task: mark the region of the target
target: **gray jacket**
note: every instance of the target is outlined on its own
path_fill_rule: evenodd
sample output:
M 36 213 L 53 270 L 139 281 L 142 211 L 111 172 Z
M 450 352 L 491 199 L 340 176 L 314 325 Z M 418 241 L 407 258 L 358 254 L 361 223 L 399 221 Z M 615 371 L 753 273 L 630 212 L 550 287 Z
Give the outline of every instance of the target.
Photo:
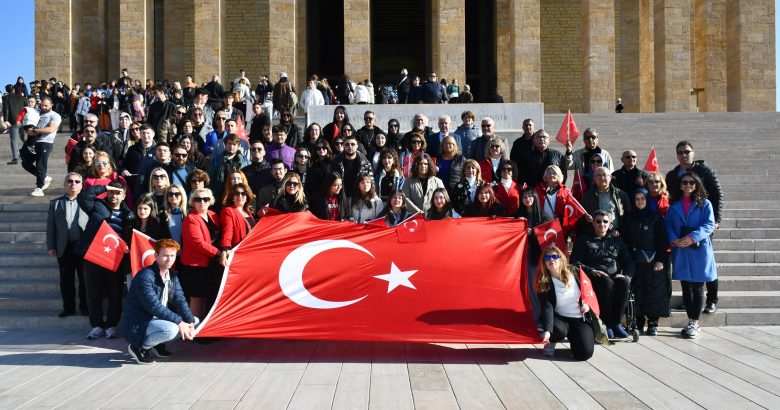
M 46 237 L 47 245 L 47 249 L 56 249 L 58 258 L 62 256 L 68 243 L 68 232 L 66 212 L 66 206 L 67 196 L 64 195 L 51 201 L 50 202 L 47 221 L 47 232 Z M 87 214 L 80 208 L 78 208 L 78 216 L 77 221 L 79 228 L 79 234 L 81 234 L 85 228 L 89 219 Z

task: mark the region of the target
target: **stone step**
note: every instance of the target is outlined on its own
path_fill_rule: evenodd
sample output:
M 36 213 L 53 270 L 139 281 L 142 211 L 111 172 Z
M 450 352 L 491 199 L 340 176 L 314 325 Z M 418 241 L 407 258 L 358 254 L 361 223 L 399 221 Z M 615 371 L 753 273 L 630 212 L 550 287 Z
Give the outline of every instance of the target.
M 50 266 L 57 267 L 57 262 L 56 258 L 50 257 L 45 253 L 41 254 L 18 254 L 0 253 L 0 266 L 7 266 L 22 265 L 26 267 L 48 267 Z
M 778 210 L 766 209 L 751 209 L 746 207 L 742 208 L 733 208 L 734 203 L 733 201 L 729 201 L 725 203 L 727 207 L 724 211 L 723 217 L 736 218 L 768 218 L 780 213 Z
M 47 293 L 40 292 L 36 293 L 7 295 L 9 294 L 0 294 L 0 311 L 36 311 L 45 310 L 55 312 L 62 308 L 62 301 L 59 293 Z
M 716 251 L 723 250 L 752 250 L 767 251 L 780 249 L 780 239 L 758 239 L 760 240 L 748 239 L 737 240 L 729 239 L 719 239 L 717 236 L 713 241 L 713 246 Z
M 759 229 L 737 228 L 723 228 L 716 231 L 715 237 L 719 239 L 780 239 L 780 228 L 767 228 Z
M 43 232 L 0 232 L 0 243 L 46 243 L 46 233 L 42 231 Z
M 731 326 L 745 326 L 776 325 L 780 323 L 780 308 L 726 308 L 718 310 L 717 314 L 702 314 L 700 318 L 700 325 L 705 333 L 707 327 Z M 671 318 L 662 318 L 658 321 L 660 326 L 676 327 L 681 328 L 688 324 L 687 314 L 683 311 L 673 311 Z
M 717 250 L 715 252 L 715 258 L 717 262 L 722 263 L 780 263 L 780 252 L 774 251 L 739 251 Z
M 718 274 L 725 276 L 780 276 L 780 263 L 717 263 Z
M 0 232 L 39 232 L 46 233 L 46 220 L 35 222 L 0 222 Z
M 64 318 L 60 318 L 56 316 L 59 308 L 51 310 L 45 310 L 41 309 L 28 311 L 18 311 L 0 310 L 0 330 L 31 329 L 78 329 L 83 328 L 85 338 L 90 329 L 88 316 L 71 316 Z
M 37 279 L 23 279 L 21 280 L 4 280 L 0 281 L 0 294 L 36 294 L 40 293 L 49 294 L 57 294 L 59 291 L 59 280 Z
M 780 192 L 780 184 L 766 184 L 760 185 L 745 183 L 738 184 L 732 183 L 727 184 L 721 184 L 721 187 L 724 192 L 749 192 L 747 193 L 756 192 Z
M 48 266 L 28 267 L 30 266 L 4 266 L 0 267 L 0 287 L 2 287 L 2 281 L 9 280 L 59 280 L 59 270 L 58 265 L 55 264 Z
M 719 287 L 718 294 L 718 301 L 717 305 L 719 309 L 722 308 L 726 309 L 733 308 L 769 308 L 780 307 L 780 291 L 721 291 Z M 682 303 L 682 295 L 681 291 L 676 291 L 672 293 L 671 306 L 676 306 Z
M 723 218 L 720 224 L 720 229 L 729 228 L 745 228 L 752 229 L 775 228 L 780 228 L 780 213 L 777 215 L 769 215 L 765 218 Z
M 732 192 L 724 191 L 723 197 L 725 201 L 734 200 L 740 200 L 746 198 L 753 201 L 765 201 L 776 200 L 780 199 L 780 193 L 776 192 Z
M 719 284 L 719 291 L 741 291 L 745 292 L 750 291 L 780 291 L 780 276 L 719 276 L 718 280 Z M 672 291 L 681 291 L 681 286 L 679 281 L 672 281 Z
M 45 243 L 2 243 L 0 246 L 0 254 L 12 253 L 15 254 L 46 254 L 48 250 Z
M 46 211 L 31 210 L 33 211 L 24 211 L 12 212 L 10 211 L 0 212 L 0 224 L 4 223 L 17 222 L 47 222 L 48 212 Z

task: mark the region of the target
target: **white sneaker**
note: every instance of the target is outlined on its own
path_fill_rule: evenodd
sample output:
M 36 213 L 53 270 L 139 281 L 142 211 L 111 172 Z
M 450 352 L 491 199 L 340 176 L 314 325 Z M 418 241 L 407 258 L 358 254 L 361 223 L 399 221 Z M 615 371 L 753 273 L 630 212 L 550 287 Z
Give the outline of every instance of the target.
M 544 346 L 542 353 L 543 355 L 551 357 L 554 356 L 556 343 L 552 342 Z
M 40 188 L 35 188 L 31 193 L 30 195 L 36 197 L 43 197 L 44 195 L 44 193 L 42 189 Z
M 50 185 L 53 180 L 53 178 L 49 176 L 46 176 L 44 182 L 43 187 L 42 185 L 41 190 L 46 190 Z
M 118 335 L 118 331 L 116 327 L 111 327 L 106 329 L 105 330 L 105 337 L 108 339 L 112 339 L 117 337 Z
M 106 334 L 103 328 L 98 326 L 97 327 L 93 327 L 92 329 L 87 336 L 87 339 L 94 340 L 94 339 L 98 339 L 105 336 Z

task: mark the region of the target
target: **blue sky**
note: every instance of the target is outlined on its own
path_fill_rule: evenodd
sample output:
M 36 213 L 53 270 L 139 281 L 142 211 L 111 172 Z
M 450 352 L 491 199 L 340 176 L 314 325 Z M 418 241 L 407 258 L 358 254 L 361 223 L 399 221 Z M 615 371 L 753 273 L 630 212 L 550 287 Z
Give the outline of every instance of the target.
M 3 62 L 0 66 L 0 81 L 2 85 L 15 82 L 17 77 L 21 74 L 28 83 L 34 76 L 34 35 L 33 31 L 34 21 L 34 0 L 7 0 L 0 3 L 0 15 L 14 17 L 4 18 L 0 26 L 0 38 L 6 39 L 4 49 Z M 780 0 L 776 0 L 775 7 L 776 16 L 775 21 L 780 21 Z M 776 51 L 776 74 L 780 72 L 777 68 L 780 64 L 780 53 Z M 780 44 L 780 30 L 775 28 L 776 39 L 775 44 Z M 777 102 L 776 106 L 780 112 L 780 93 L 776 93 Z M 780 85 L 780 80 L 775 83 Z

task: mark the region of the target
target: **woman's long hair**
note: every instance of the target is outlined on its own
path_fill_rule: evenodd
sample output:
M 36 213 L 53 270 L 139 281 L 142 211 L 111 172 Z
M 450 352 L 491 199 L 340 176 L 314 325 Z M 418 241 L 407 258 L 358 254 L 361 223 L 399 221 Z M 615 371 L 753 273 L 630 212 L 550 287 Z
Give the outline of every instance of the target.
M 678 201 L 682 199 L 682 180 L 686 177 L 693 179 L 695 183 L 695 189 L 691 194 L 691 198 L 698 206 L 702 206 L 704 199 L 708 199 L 708 194 L 704 186 L 702 181 L 698 175 L 689 171 L 680 177 L 680 181 L 679 188 L 675 192 L 671 192 L 671 202 L 673 203 Z
M 436 188 L 433 192 L 430 202 L 430 206 L 426 216 L 427 219 L 439 219 L 452 216 L 452 209 L 453 209 L 451 200 L 447 191 L 445 188 Z M 445 203 L 443 207 L 442 211 L 438 211 L 434 203 L 434 198 L 437 193 L 441 193 L 445 199 Z
M 164 202 L 164 211 L 167 218 L 169 218 L 172 214 L 172 209 L 167 198 L 171 188 L 177 188 L 181 196 L 181 202 L 179 207 L 183 215 L 186 216 L 187 214 L 187 195 L 186 191 L 183 186 L 177 183 L 173 183 L 165 189 L 165 194 L 166 198 Z
M 243 207 L 244 211 L 251 215 L 254 213 L 253 204 L 255 200 L 255 196 L 247 183 L 239 183 L 230 186 L 230 191 L 226 192 L 225 198 L 223 201 L 223 207 L 233 206 L 233 192 L 235 188 L 243 188 L 246 193 L 247 200 Z
M 371 209 L 372 207 L 372 200 L 377 197 L 376 187 L 372 175 L 366 172 L 361 172 L 358 176 L 355 183 L 356 184 L 354 193 L 352 199 L 352 208 L 358 208 L 362 203 L 366 208 Z M 367 180 L 371 184 L 371 188 L 368 193 L 364 196 L 360 190 L 359 185 L 363 180 Z
M 279 192 L 274 203 L 275 205 L 279 200 L 286 195 L 286 185 L 289 180 L 294 178 L 298 181 L 299 187 L 298 191 L 295 195 L 295 203 L 302 205 L 306 205 L 306 200 L 304 192 L 302 183 L 299 174 L 293 171 L 288 171 L 282 180 L 280 185 Z
M 550 253 L 556 253 L 559 257 L 559 264 L 561 267 L 561 280 L 568 289 L 574 279 L 574 275 L 570 269 L 568 263 L 565 253 L 555 245 L 550 245 L 543 251 L 539 261 L 539 274 L 537 275 L 536 286 L 537 293 L 544 293 L 550 291 L 553 287 L 551 278 L 551 274 L 544 261 L 544 256 Z

